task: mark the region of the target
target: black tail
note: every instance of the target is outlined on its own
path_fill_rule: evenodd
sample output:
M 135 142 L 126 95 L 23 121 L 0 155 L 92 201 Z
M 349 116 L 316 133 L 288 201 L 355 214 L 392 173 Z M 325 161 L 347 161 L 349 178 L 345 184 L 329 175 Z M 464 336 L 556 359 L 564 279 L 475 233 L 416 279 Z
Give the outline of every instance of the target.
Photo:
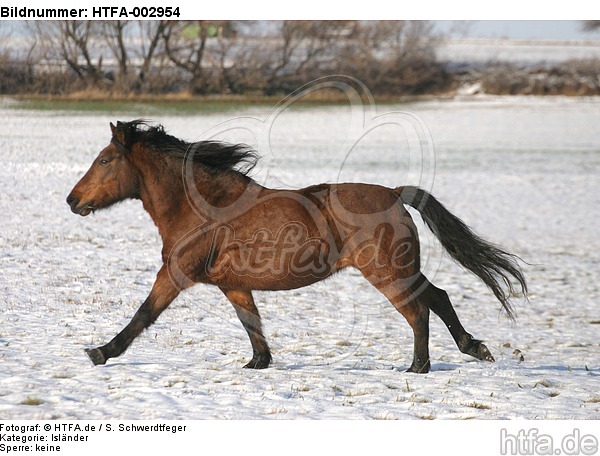
M 510 318 L 514 318 L 513 306 L 510 301 L 510 296 L 519 294 L 526 297 L 527 291 L 527 284 L 523 273 L 517 261 L 517 257 L 487 242 L 474 233 L 464 222 L 452 214 L 437 200 L 429 193 L 417 187 L 408 186 L 394 189 L 403 202 L 419 211 L 424 221 L 453 259 L 480 278 L 492 291 L 500 302 Z M 520 292 L 516 288 L 510 277 L 514 278 L 520 287 Z

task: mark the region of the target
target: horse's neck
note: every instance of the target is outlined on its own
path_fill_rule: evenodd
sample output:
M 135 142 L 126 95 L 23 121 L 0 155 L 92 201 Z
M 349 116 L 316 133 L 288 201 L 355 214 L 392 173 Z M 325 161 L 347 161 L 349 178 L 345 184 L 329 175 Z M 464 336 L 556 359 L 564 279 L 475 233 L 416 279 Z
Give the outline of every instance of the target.
M 177 206 L 180 204 L 181 198 L 185 198 L 185 194 L 180 168 L 172 167 L 168 161 L 166 167 L 163 161 L 155 162 L 145 159 L 136 164 L 140 174 L 140 190 L 139 195 L 144 208 L 148 213 L 157 227 L 161 236 L 164 238 L 177 214 Z
M 197 225 L 207 222 L 211 223 L 223 217 L 227 218 L 232 216 L 231 211 L 236 212 L 239 205 L 235 204 L 238 200 L 245 205 L 263 188 L 247 178 L 230 173 L 216 174 L 195 166 L 192 174 L 182 173 L 182 163 L 178 160 L 164 166 L 146 162 L 139 167 L 141 174 L 140 197 L 144 207 L 156 225 L 164 242 L 173 232 L 174 224 L 181 225 L 175 231 L 194 229 Z M 168 157 L 167 160 L 177 160 Z

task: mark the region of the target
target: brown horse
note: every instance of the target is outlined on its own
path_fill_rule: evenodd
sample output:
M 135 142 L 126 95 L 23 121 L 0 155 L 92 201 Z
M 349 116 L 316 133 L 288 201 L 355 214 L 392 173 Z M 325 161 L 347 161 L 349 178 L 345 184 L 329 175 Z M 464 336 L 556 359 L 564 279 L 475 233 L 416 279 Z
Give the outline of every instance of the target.
M 445 291 L 432 285 L 420 270 L 420 253 L 416 227 L 404 205 L 415 207 L 453 259 L 482 279 L 512 317 L 510 297 L 518 292 L 524 296 L 528 288 L 516 257 L 481 239 L 426 191 L 416 187 L 389 188 L 359 183 L 321 184 L 298 190 L 276 190 L 263 187 L 247 175 L 258 159 L 253 151 L 245 146 L 208 141 L 189 143 L 167 134 L 161 126 L 151 126 L 140 120 L 111 125 L 112 139 L 66 199 L 74 213 L 84 216 L 128 198 L 140 199 L 156 225 L 163 241 L 162 264 L 150 294 L 125 328 L 105 346 L 85 350 L 96 366 L 122 354 L 139 334 L 153 323 L 182 290 L 196 283 L 217 285 L 232 304 L 250 339 L 254 355 L 245 368 L 267 368 L 273 358 L 261 328 L 261 321 L 251 290 L 287 290 L 306 286 L 324 279 L 348 266 L 356 267 L 392 304 L 407 320 L 414 332 L 414 355 L 409 372 L 426 373 L 431 368 L 428 347 L 430 309 L 443 320 L 461 351 L 481 360 L 495 361 L 488 348 L 464 330 Z

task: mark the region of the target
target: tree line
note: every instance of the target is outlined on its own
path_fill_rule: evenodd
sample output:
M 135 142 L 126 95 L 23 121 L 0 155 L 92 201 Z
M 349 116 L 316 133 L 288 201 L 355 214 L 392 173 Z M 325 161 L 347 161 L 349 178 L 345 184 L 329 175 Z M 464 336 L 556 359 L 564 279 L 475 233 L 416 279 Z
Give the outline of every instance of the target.
M 309 81 L 325 75 L 338 74 L 353 76 L 364 83 L 377 95 L 412 95 L 442 91 L 448 86 L 448 76 L 442 64 L 437 61 L 435 51 L 437 42 L 432 23 L 425 21 L 125 21 L 34 21 L 24 24 L 28 32 L 19 40 L 20 46 L 0 46 L 0 92 L 6 94 L 38 94 L 59 95 L 100 92 L 111 95 L 190 93 L 194 95 L 225 94 L 273 95 L 289 92 Z

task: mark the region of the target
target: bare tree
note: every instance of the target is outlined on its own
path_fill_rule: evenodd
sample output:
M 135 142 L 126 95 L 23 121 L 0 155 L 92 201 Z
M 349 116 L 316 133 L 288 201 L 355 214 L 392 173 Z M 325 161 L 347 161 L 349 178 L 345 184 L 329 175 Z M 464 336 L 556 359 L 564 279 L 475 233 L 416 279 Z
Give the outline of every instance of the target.
M 269 93 L 286 89 L 286 84 L 297 85 L 298 81 L 305 82 L 309 74 L 314 74 L 321 68 L 328 66 L 332 59 L 336 58 L 332 51 L 337 40 L 353 33 L 355 25 L 355 21 L 282 21 L 277 34 L 273 40 L 273 45 L 266 49 L 263 58 L 262 70 L 265 80 L 265 91 Z
M 135 90 L 139 92 L 143 90 L 149 81 L 150 70 L 154 68 L 157 72 L 164 67 L 164 61 L 166 57 L 162 45 L 166 40 L 164 39 L 168 29 L 168 21 L 139 21 L 140 37 L 140 42 L 139 55 L 141 62 L 134 85 Z
M 219 36 L 216 41 L 214 51 L 208 57 L 208 62 L 215 70 L 216 81 L 216 86 L 219 92 L 223 94 L 229 92 L 236 92 L 236 82 L 234 79 L 234 70 L 235 64 L 232 58 L 234 54 L 237 43 L 235 38 Z
M 322 76 L 339 73 L 354 76 L 368 85 L 374 93 L 421 93 L 443 86 L 445 76 L 441 65 L 436 62 L 435 53 L 436 40 L 431 22 L 421 21 L 284 21 L 266 23 L 241 21 L 42 21 L 30 23 L 35 32 L 28 61 L 36 55 L 43 56 L 43 64 L 38 65 L 52 77 L 40 78 L 49 90 L 69 91 L 93 87 L 128 93 L 132 91 L 139 93 L 180 90 L 183 82 L 193 94 L 214 93 L 242 93 L 250 91 L 272 94 L 290 91 L 309 81 Z
M 164 33 L 167 27 L 167 21 L 103 21 L 102 26 L 103 37 L 111 52 L 117 64 L 117 74 L 115 78 L 115 86 L 120 91 L 126 93 L 132 90 L 140 92 L 146 82 L 149 73 L 152 67 L 161 68 L 159 64 L 160 43 L 164 37 Z
M 443 82 L 443 69 L 437 64 L 435 52 L 437 39 L 433 31 L 433 23 L 426 21 L 376 21 L 360 23 L 352 39 L 346 41 L 340 52 L 340 71 L 358 78 L 368 85 L 372 91 L 382 93 L 410 94 L 419 93 Z
M 204 66 L 206 45 L 209 35 L 207 21 L 196 21 L 192 22 L 182 21 L 173 21 L 168 23 L 164 35 L 165 50 L 168 57 L 174 65 L 189 75 L 189 83 L 192 93 L 202 93 L 206 90 Z
M 103 60 L 103 53 L 100 47 L 101 39 L 100 26 L 92 21 L 32 21 L 28 23 L 35 40 L 35 51 L 44 62 L 46 71 L 53 71 L 54 79 L 53 84 L 64 87 L 66 81 L 57 81 L 56 77 L 62 74 L 64 79 L 74 75 L 80 88 L 98 86 L 105 81 L 102 68 Z M 65 73 L 63 67 L 70 69 L 70 74 Z
M 127 91 L 129 85 L 128 81 L 129 63 L 128 50 L 126 44 L 125 30 L 130 21 L 114 20 L 116 21 L 101 21 L 102 36 L 110 49 L 117 64 L 117 74 L 114 79 L 117 87 L 122 91 Z
M 213 79 L 210 86 L 221 93 L 241 93 L 261 87 L 264 83 L 258 75 L 260 74 L 259 68 L 264 60 L 264 52 L 269 44 L 269 39 L 264 36 L 257 36 L 256 32 L 262 27 L 257 21 L 223 21 L 218 24 L 221 29 L 210 42 L 205 55 L 206 61 L 206 66 L 210 68 Z
M 87 80 L 96 86 L 101 81 L 103 56 L 100 54 L 94 59 L 92 56 L 92 48 L 97 41 L 98 43 L 100 37 L 98 24 L 93 21 L 60 21 L 44 24 L 52 30 L 55 29 L 54 36 L 57 40 L 59 51 L 63 59 L 66 63 L 77 75 L 81 79 Z
M 16 93 L 25 86 L 29 86 L 33 77 L 30 64 L 31 46 L 27 56 L 21 55 L 17 55 L 14 48 L 14 43 L 17 39 L 14 35 L 14 30 L 11 26 L 11 22 L 0 22 L 0 93 Z

